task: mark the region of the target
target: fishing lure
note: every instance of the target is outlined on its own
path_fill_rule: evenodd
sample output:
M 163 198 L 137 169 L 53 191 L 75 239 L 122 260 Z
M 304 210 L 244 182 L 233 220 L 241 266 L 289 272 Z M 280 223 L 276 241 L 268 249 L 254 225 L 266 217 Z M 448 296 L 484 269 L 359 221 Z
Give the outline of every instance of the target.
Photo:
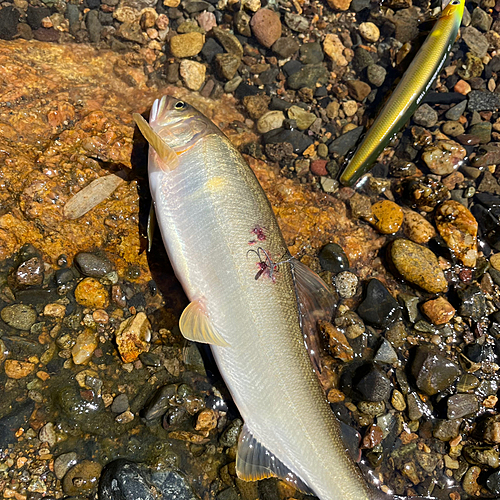
M 456 39 L 463 15 L 465 0 L 452 0 L 445 8 L 425 41 L 394 91 L 371 127 L 344 171 L 340 178 L 341 183 L 348 186 L 352 185 L 364 174 L 369 170 L 380 154 L 394 136 L 409 119 L 420 104 L 441 70 Z

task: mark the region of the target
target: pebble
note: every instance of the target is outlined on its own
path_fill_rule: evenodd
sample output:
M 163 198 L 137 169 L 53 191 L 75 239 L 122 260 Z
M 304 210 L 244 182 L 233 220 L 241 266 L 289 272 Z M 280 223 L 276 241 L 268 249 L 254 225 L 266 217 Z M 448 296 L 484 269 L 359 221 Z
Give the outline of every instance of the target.
M 67 495 L 80 496 L 89 493 L 97 487 L 102 467 L 99 463 L 88 460 L 84 460 L 74 466 L 67 472 L 62 481 L 63 490 Z
M 135 315 L 122 322 L 116 333 L 116 341 L 119 353 L 124 363 L 129 363 L 135 361 L 141 353 L 149 351 L 149 343 L 151 335 L 151 325 L 145 313 L 140 312 Z
M 421 214 L 409 209 L 403 209 L 404 217 L 404 233 L 407 238 L 418 244 L 425 244 L 432 238 L 436 236 L 436 232 L 432 224 L 425 219 Z
M 459 119 L 464 113 L 466 109 L 467 105 L 467 100 L 463 100 L 463 101 L 450 108 L 445 114 L 446 119 L 454 121 L 459 120 Z
M 443 123 L 442 128 L 442 132 L 447 135 L 452 137 L 456 137 L 465 133 L 465 130 L 463 126 L 460 122 L 456 121 L 448 121 Z
M 40 430 L 38 436 L 41 442 L 46 443 L 51 447 L 55 445 L 57 440 L 54 423 L 49 422 L 43 426 Z
M 385 339 L 382 339 L 382 342 L 377 351 L 374 357 L 374 361 L 377 362 L 385 363 L 389 364 L 393 364 L 398 362 L 398 357 L 396 352 L 389 341 Z
M 312 174 L 319 176 L 324 176 L 328 175 L 328 172 L 326 168 L 327 162 L 326 160 L 316 160 L 310 163 L 310 170 Z
M 327 0 L 328 5 L 333 9 L 336 10 L 345 11 L 349 9 L 352 0 Z
M 228 53 L 232 54 L 240 59 L 243 57 L 243 48 L 241 43 L 235 35 L 229 31 L 218 27 L 213 27 L 212 32 L 216 37 L 218 41 L 224 48 Z
M 322 84 L 327 83 L 330 75 L 327 69 L 323 65 L 319 64 L 320 65 L 307 65 L 302 67 L 299 71 L 288 77 L 287 82 L 290 88 L 294 90 L 298 90 L 304 87 L 315 88 L 317 83 Z
M 346 362 L 352 361 L 353 357 L 353 350 L 348 341 L 345 334 L 338 328 L 326 321 L 318 321 L 318 326 L 319 330 L 328 340 L 328 348 L 334 358 L 336 358 Z
M 388 401 L 391 395 L 393 389 L 393 385 L 385 373 L 378 367 L 372 364 L 364 365 L 357 369 L 353 378 L 353 388 L 359 393 L 363 400 L 377 402 L 384 401 Z
M 342 328 L 345 333 L 346 337 L 350 339 L 354 339 L 362 335 L 365 331 L 365 326 L 363 322 L 359 316 L 353 311 L 348 310 L 343 314 L 335 318 L 335 325 L 340 328 Z
M 433 430 L 433 436 L 438 439 L 442 441 L 447 442 L 451 440 L 456 438 L 459 434 L 462 421 L 458 419 L 454 420 L 438 420 Z
M 490 29 L 493 21 L 492 17 L 479 7 L 477 7 L 472 11 L 471 22 L 472 26 L 476 28 L 481 31 L 486 32 Z
M 349 262 L 347 257 L 341 246 L 335 243 L 329 243 L 322 248 L 318 256 L 321 267 L 323 271 L 329 271 L 333 273 L 338 273 L 347 270 L 349 267 Z
M 170 40 L 170 51 L 173 56 L 179 58 L 193 57 L 199 54 L 203 47 L 205 40 L 205 38 L 203 34 L 196 32 L 174 35 Z
M 460 369 L 457 364 L 442 355 L 432 348 L 425 346 L 418 346 L 416 352 L 415 357 L 411 366 L 411 371 L 415 379 L 418 389 L 430 396 L 446 390 L 460 375 Z
M 270 9 L 262 8 L 253 15 L 250 23 L 253 33 L 259 43 L 268 48 L 269 48 L 281 37 L 282 27 L 279 14 Z
M 304 64 L 317 64 L 322 62 L 324 58 L 324 54 L 321 47 L 320 43 L 316 42 L 309 42 L 304 44 L 300 47 L 300 51 L 299 60 Z
M 386 77 L 387 71 L 382 66 L 375 64 L 370 64 L 367 69 L 367 76 L 370 83 L 376 87 L 380 87 L 384 82 Z
M 438 118 L 437 112 L 433 108 L 427 104 L 422 104 L 424 105 L 419 106 L 415 112 L 413 116 L 413 121 L 417 124 L 422 126 L 428 128 L 435 126 L 437 122 Z
M 217 427 L 217 414 L 213 409 L 207 408 L 204 409 L 198 414 L 195 427 L 195 430 L 207 435 L 209 432 Z
M 469 48 L 473 54 L 479 58 L 485 57 L 487 53 L 489 44 L 486 38 L 482 33 L 472 26 L 469 26 L 461 29 L 461 35 L 462 39 Z
M 397 302 L 392 296 L 385 286 L 377 279 L 371 279 L 368 283 L 366 290 L 365 298 L 358 307 L 357 312 L 364 321 L 378 328 L 385 328 L 401 317 L 401 309 Z
M 406 404 L 404 396 L 399 390 L 395 389 L 393 392 L 391 399 L 391 403 L 394 408 L 398 411 L 404 411 L 406 408 Z
M 480 492 L 481 488 L 477 481 L 481 473 L 481 468 L 477 466 L 471 466 L 467 471 L 463 477 L 462 486 L 465 492 L 469 495 L 473 497 L 478 496 Z
M 364 100 L 369 95 L 371 91 L 371 87 L 366 83 L 360 80 L 350 80 L 346 82 L 346 85 L 349 93 L 352 98 L 360 102 Z
M 103 27 L 99 19 L 99 12 L 96 10 L 90 10 L 87 14 L 85 20 L 85 24 L 89 35 L 89 39 L 91 43 L 96 43 L 100 42 L 102 29 Z
M 340 156 L 345 156 L 356 144 L 362 133 L 363 133 L 364 127 L 360 126 L 348 131 L 344 133 L 336 139 L 330 143 L 329 148 L 329 153 L 336 153 Z
M 471 88 L 471 87 L 465 80 L 461 79 L 456 83 L 454 87 L 454 91 L 463 95 L 466 95 L 470 93 L 472 89 Z
M 358 109 L 358 104 L 353 100 L 348 100 L 342 103 L 342 109 L 347 117 L 349 117 L 353 116 L 357 113 Z
M 216 53 L 215 56 L 215 60 L 218 73 L 223 78 L 227 80 L 232 80 L 235 76 L 237 72 L 240 65 L 241 61 L 238 57 L 232 54 L 228 53 Z
M 59 455 L 54 461 L 54 473 L 56 477 L 60 480 L 64 477 L 67 471 L 77 463 L 77 452 L 69 452 Z
M 75 257 L 75 262 L 81 273 L 85 276 L 96 278 L 101 278 L 113 271 L 113 265 L 108 258 L 102 255 L 84 252 L 80 252 Z
M 500 494 L 500 471 L 495 471 L 494 473 L 490 474 L 486 480 L 486 485 L 489 491 L 494 495 L 498 497 Z
M 471 318 L 476 321 L 478 321 L 486 315 L 486 299 L 484 294 L 480 287 L 476 284 L 472 284 L 463 289 L 458 289 L 458 295 L 461 301 L 459 311 L 460 315 Z
M 391 244 L 389 255 L 395 267 L 401 276 L 407 281 L 414 284 L 431 293 L 447 292 L 448 286 L 445 277 L 436 257 L 434 253 L 427 248 L 405 239 L 397 239 Z
M 435 216 L 436 226 L 439 233 L 455 256 L 466 266 L 471 267 L 475 267 L 477 256 L 477 235 L 478 225 L 476 220 L 469 210 L 460 203 L 453 200 L 447 200 L 437 208 Z
M 456 170 L 462 165 L 463 161 L 467 154 L 466 149 L 454 141 L 447 140 L 445 141 L 439 141 L 435 144 L 426 148 L 422 155 L 422 159 L 425 163 L 431 172 L 437 175 L 446 175 L 450 174 Z
M 18 380 L 28 376 L 34 371 L 35 366 L 33 363 L 29 362 L 20 361 L 11 359 L 7 359 L 4 363 L 5 374 L 10 378 Z
M 172 402 L 175 402 L 177 391 L 177 385 L 171 384 L 159 388 L 145 407 L 144 412 L 144 417 L 149 421 L 164 415 L 170 406 Z
M 247 111 L 252 119 L 257 119 L 261 118 L 264 114 L 268 112 L 268 108 L 270 100 L 269 96 L 265 94 L 260 94 L 256 95 L 246 96 L 243 99 L 243 103 Z
M 362 37 L 368 42 L 377 42 L 380 36 L 380 31 L 374 23 L 370 22 L 364 22 L 359 24 L 359 31 Z
M 277 129 L 283 126 L 285 118 L 283 111 L 279 110 L 274 110 L 264 113 L 258 120 L 257 125 L 257 129 L 259 133 L 263 134 L 271 130 Z
M 75 298 L 78 304 L 91 309 L 105 309 L 109 303 L 109 295 L 108 291 L 104 285 L 94 278 L 88 277 L 79 282 L 75 290 Z
M 8 5 L 0 9 L 0 39 L 11 40 L 16 34 L 20 15 L 18 10 L 14 6 Z
M 44 272 L 43 267 L 44 269 L 43 261 L 38 257 L 32 257 L 19 265 L 15 271 L 14 274 L 16 285 L 23 287 L 24 286 L 35 286 L 43 284 Z
M 86 329 L 85 331 L 77 336 L 76 342 L 71 351 L 73 362 L 77 365 L 85 364 L 89 361 L 93 354 L 99 343 L 96 335 L 91 329 Z
M 273 51 L 279 58 L 283 59 L 287 59 L 295 54 L 299 49 L 300 45 L 296 39 L 291 36 L 279 38 L 272 46 Z
M 491 140 L 492 128 L 492 124 L 489 122 L 484 122 L 473 125 L 469 130 L 468 134 L 476 138 L 480 144 L 488 144 Z
M 422 311 L 430 320 L 433 324 L 438 325 L 446 324 L 448 322 L 454 317 L 456 311 L 450 303 L 443 297 L 439 297 L 439 298 L 425 302 L 422 306 Z
M 465 417 L 465 416 L 477 413 L 479 406 L 477 396 L 474 394 L 456 394 L 449 397 L 447 401 L 447 419 L 455 419 Z
M 287 112 L 290 119 L 296 120 L 298 130 L 305 130 L 309 128 L 313 124 L 316 119 L 316 115 L 307 111 L 300 107 L 295 105 L 292 105 Z
M 474 90 L 469 93 L 468 98 L 468 104 L 467 109 L 470 111 L 496 111 L 500 106 L 500 95 L 496 93 L 491 92 L 482 90 Z
M 323 49 L 326 55 L 332 60 L 335 65 L 340 67 L 344 67 L 348 65 L 348 61 L 344 55 L 344 46 L 338 35 L 329 33 L 328 35 L 327 33 L 323 42 Z
M 18 330 L 29 331 L 35 322 L 36 322 L 37 316 L 35 309 L 31 306 L 23 304 L 13 304 L 3 308 L 0 313 L 1 319 L 8 325 Z
M 182 78 L 187 88 L 194 91 L 198 91 L 201 87 L 205 80 L 206 70 L 206 66 L 201 63 L 187 59 L 183 59 L 180 63 L 179 71 Z
M 384 200 L 377 202 L 371 206 L 373 217 L 370 221 L 381 234 L 392 234 L 397 232 L 403 223 L 404 217 L 403 211 L 399 205 L 389 200 Z
M 485 465 L 494 468 L 498 468 L 500 464 L 500 458 L 498 450 L 492 447 L 472 446 L 467 446 L 463 448 L 463 454 L 467 461 L 470 463 L 478 465 Z
M 489 260 L 489 261 L 491 265 L 495 270 L 500 271 L 500 253 L 496 253 L 492 255 L 491 256 Z
M 354 297 L 356 294 L 358 282 L 358 277 L 354 274 L 348 271 L 343 271 L 338 274 L 335 278 L 335 283 L 336 289 L 340 296 L 345 299 Z

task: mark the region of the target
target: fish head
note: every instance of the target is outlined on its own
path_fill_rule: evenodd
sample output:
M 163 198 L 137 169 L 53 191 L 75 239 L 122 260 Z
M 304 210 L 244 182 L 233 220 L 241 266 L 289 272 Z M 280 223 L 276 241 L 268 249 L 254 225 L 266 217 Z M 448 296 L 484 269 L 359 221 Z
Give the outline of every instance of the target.
M 445 2 L 443 2 L 443 11 L 440 18 L 447 17 L 460 23 L 461 22 L 465 5 L 465 0 L 448 0 Z
M 193 146 L 214 127 L 211 121 L 192 106 L 186 102 L 171 96 L 164 96 L 154 102 L 151 110 L 149 123 L 154 132 L 165 142 L 168 147 L 172 149 L 179 155 Z

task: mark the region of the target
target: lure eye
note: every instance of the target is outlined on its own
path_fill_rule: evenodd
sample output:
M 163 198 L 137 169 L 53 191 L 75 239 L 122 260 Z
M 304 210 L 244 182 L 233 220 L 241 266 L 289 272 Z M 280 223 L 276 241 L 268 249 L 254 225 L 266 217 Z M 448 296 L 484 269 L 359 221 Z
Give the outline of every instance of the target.
M 460 3 L 460 1 L 458 0 L 455 0 L 451 1 L 451 4 L 454 5 L 459 5 Z
M 186 103 L 182 101 L 177 101 L 174 106 L 174 109 L 178 110 L 182 110 L 186 108 Z

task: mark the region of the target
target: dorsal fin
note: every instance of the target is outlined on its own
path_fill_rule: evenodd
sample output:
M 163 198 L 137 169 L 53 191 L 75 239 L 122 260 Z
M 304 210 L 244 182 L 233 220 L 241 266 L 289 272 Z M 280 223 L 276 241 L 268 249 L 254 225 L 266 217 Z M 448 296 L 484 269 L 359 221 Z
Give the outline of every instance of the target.
M 320 373 L 321 367 L 319 356 L 320 348 L 320 343 L 317 328 L 317 324 L 318 320 L 330 320 L 336 304 L 335 297 L 321 278 L 304 264 L 293 257 L 290 262 L 295 285 L 301 325 L 306 346 L 309 353 L 315 369 Z
M 236 471 L 239 478 L 248 481 L 254 481 L 272 477 L 277 477 L 287 482 L 298 490 L 308 494 L 315 494 L 294 472 L 289 469 L 274 455 L 261 444 L 252 434 L 245 423 L 239 437 L 236 465 Z
M 163 162 L 166 169 L 173 170 L 178 166 L 179 161 L 178 156 L 174 150 L 169 146 L 166 143 L 152 128 L 148 122 L 138 113 L 134 113 L 133 117 L 139 129 L 148 142 L 158 155 Z

